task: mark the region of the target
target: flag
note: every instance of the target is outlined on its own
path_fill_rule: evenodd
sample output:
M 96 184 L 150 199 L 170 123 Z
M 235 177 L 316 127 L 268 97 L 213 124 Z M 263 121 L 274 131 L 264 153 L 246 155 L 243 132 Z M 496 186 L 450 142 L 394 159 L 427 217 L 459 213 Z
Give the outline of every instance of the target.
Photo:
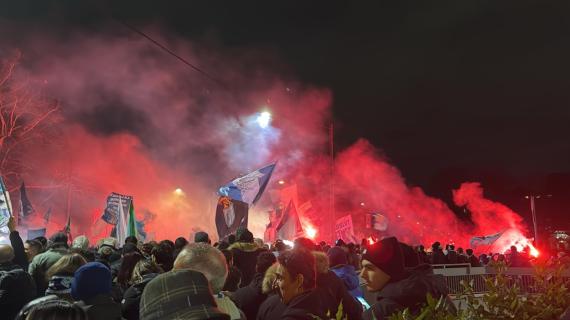
M 71 215 L 68 215 L 68 217 L 66 225 L 62 231 L 67 234 L 70 234 L 71 228 L 70 230 L 71 220 Z
M 35 211 L 27 195 L 25 184 L 23 181 L 20 188 L 20 209 L 19 216 L 21 220 L 22 221 L 31 214 Z
M 123 205 L 122 199 L 120 197 L 119 200 L 117 204 L 117 209 L 118 213 L 117 216 L 118 220 L 116 226 L 116 237 L 120 246 L 122 246 L 124 243 L 127 236 L 127 222 L 125 218 L 125 211 Z
M 470 246 L 473 248 L 483 245 L 487 245 L 487 246 L 491 245 L 501 237 L 504 232 L 505 231 L 502 231 L 495 234 L 484 236 L 477 237 L 479 236 L 472 237 L 470 241 Z
M 9 220 L 12 213 L 10 200 L 9 195 L 3 180 L 1 176 L 0 179 L 0 233 L 9 233 L 7 226 Z
M 136 226 L 137 230 L 138 239 L 142 241 L 145 241 L 147 237 L 147 234 L 144 228 L 145 227 L 145 223 L 146 222 L 137 220 L 136 222 Z
M 128 236 L 133 236 L 137 238 L 138 240 L 138 234 L 136 220 L 134 210 L 134 204 L 132 200 L 131 203 L 129 210 L 128 226 L 127 235 Z
M 28 229 L 28 234 L 27 238 L 28 240 L 32 240 L 38 237 L 45 237 L 46 232 L 46 228 L 42 228 L 38 229 Z
M 277 232 L 278 239 L 291 240 L 303 235 L 303 229 L 295 206 L 292 199 L 286 209 L 282 215 L 279 223 L 276 228 Z
M 224 239 L 229 235 L 236 232 L 239 227 L 247 228 L 248 222 L 248 209 L 249 207 L 247 203 L 236 200 L 231 200 L 228 196 L 223 196 L 219 198 L 216 211 L 215 221 L 219 239 Z
M 118 221 L 118 207 L 119 201 L 120 199 L 123 207 L 123 212 L 129 212 L 129 208 L 132 200 L 132 196 L 123 195 L 113 192 L 107 197 L 107 204 L 103 214 L 101 218 L 103 220 L 109 224 L 116 225 Z
M 256 203 L 261 197 L 270 179 L 276 164 L 272 164 L 235 179 L 227 184 L 219 188 L 218 192 L 220 196 L 226 196 L 233 200 L 235 200 L 246 203 L 250 206 Z
M 46 225 L 48 224 L 50 217 L 52 208 L 50 206 L 47 211 L 44 214 L 43 218 Z

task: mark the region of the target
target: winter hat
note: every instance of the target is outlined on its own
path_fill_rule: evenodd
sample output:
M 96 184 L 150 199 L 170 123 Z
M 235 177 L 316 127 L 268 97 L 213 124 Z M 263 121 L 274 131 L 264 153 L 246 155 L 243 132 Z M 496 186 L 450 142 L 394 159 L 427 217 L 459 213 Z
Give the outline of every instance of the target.
M 329 259 L 329 265 L 330 267 L 334 267 L 338 265 L 343 265 L 348 263 L 347 255 L 345 251 L 340 247 L 332 247 L 332 248 L 328 250 L 327 255 Z
M 238 243 L 239 242 L 253 243 L 254 239 L 253 235 L 249 230 L 245 229 L 244 230 L 243 230 L 236 235 L 236 239 Z
M 183 270 L 174 270 L 157 276 L 147 284 L 142 294 L 140 302 L 140 320 L 146 320 L 179 319 L 229 319 L 229 315 L 223 313 L 218 309 L 207 279 L 201 272 L 185 269 Z
M 67 235 L 65 233 L 61 232 L 58 232 L 56 233 L 50 237 L 50 241 L 54 244 L 63 244 L 67 245 L 68 239 Z
M 194 242 L 197 243 L 210 243 L 210 241 L 208 233 L 201 231 L 198 232 L 197 231 L 194 237 Z
M 89 262 L 76 270 L 74 276 L 71 287 L 71 291 L 72 297 L 76 300 L 87 300 L 101 294 L 109 294 L 111 290 L 112 281 L 110 269 L 100 262 Z
M 394 237 L 388 237 L 390 238 L 385 238 L 369 246 L 363 253 L 362 260 L 366 260 L 370 262 L 387 274 L 391 277 L 390 282 L 398 281 L 404 278 L 406 274 L 403 254 L 397 239 Z
M 84 235 L 80 235 L 73 240 L 72 244 L 72 248 L 82 249 L 83 250 L 87 250 L 89 246 L 89 242 L 88 238 Z

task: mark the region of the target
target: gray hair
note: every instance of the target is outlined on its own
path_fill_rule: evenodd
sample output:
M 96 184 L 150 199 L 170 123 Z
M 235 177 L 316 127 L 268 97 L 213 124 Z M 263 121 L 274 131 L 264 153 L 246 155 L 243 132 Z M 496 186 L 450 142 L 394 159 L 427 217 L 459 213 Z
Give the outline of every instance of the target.
M 14 252 L 13 248 L 9 245 L 0 245 L 0 263 L 4 263 L 12 261 L 14 258 Z
M 72 243 L 72 248 L 76 248 L 84 250 L 87 250 L 89 246 L 89 242 L 88 238 L 84 235 L 80 235 L 75 238 Z
M 190 243 L 180 253 L 174 263 L 173 270 L 186 269 L 191 269 L 203 273 L 209 282 L 213 293 L 219 293 L 223 288 L 228 273 L 226 260 L 222 252 L 206 243 Z

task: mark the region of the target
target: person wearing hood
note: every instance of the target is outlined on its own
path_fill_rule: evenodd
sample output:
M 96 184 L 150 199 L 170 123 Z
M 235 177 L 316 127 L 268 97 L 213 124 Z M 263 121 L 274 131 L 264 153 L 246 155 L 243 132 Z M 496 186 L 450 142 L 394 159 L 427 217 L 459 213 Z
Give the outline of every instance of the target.
M 14 262 L 15 255 L 13 249 L 10 245 L 0 244 L 0 314 L 7 319 L 13 319 L 18 313 L 21 308 L 30 301 L 34 299 L 36 295 L 36 290 L 34 282 L 31 276 L 19 265 Z
M 236 242 L 228 248 L 233 254 L 234 266 L 240 270 L 242 275 L 240 287 L 245 287 L 251 282 L 255 273 L 257 258 L 260 253 L 266 251 L 263 249 L 258 247 L 254 242 L 253 234 L 248 229 L 238 229 L 236 237 Z
M 47 270 L 57 262 L 60 258 L 69 253 L 68 248 L 68 238 L 66 234 L 62 232 L 57 232 L 50 239 L 51 244 L 48 247 L 47 251 L 37 255 L 33 258 L 31 263 L 29 264 L 28 271 L 33 278 L 36 284 L 37 292 L 38 296 L 43 296 L 48 284 L 46 277 Z
M 285 319 L 289 320 L 296 319 L 325 319 L 329 318 L 324 311 L 326 310 L 322 304 L 322 298 L 316 288 L 316 263 L 313 254 L 304 248 L 300 248 L 285 252 L 278 257 L 278 265 L 276 271 L 276 283 L 282 303 L 286 306 L 281 315 L 280 319 Z
M 428 265 L 420 265 L 409 271 L 405 269 L 403 253 L 397 239 L 393 237 L 389 237 L 369 246 L 364 252 L 362 258 L 362 264 L 363 268 L 360 275 L 364 282 L 367 290 L 377 293 L 377 301 L 363 315 L 363 319 L 375 319 L 379 320 L 386 319 L 394 313 L 409 308 L 412 313 L 418 312 L 426 301 L 427 293 L 438 300 L 441 296 L 447 297 L 448 291 L 442 275 L 433 275 L 433 269 Z M 455 311 L 452 304 L 448 304 L 451 309 Z
M 139 308 L 141 297 L 146 286 L 149 282 L 164 271 L 155 263 L 151 260 L 144 259 L 137 262 L 132 273 L 131 281 L 133 284 L 125 291 L 123 299 L 121 303 L 123 317 L 128 320 L 137 320 L 140 318 L 139 313 Z
M 331 271 L 335 273 L 336 276 L 342 280 L 345 286 L 351 295 L 354 299 L 362 298 L 363 294 L 360 288 L 360 280 L 358 275 L 353 265 L 348 264 L 348 258 L 345 251 L 338 247 L 334 247 L 329 250 L 327 254 L 329 261 L 329 266 Z
M 111 296 L 112 286 L 112 280 L 110 268 L 99 262 L 90 262 L 79 267 L 75 272 L 71 287 L 71 294 L 77 305 L 86 311 L 90 320 L 106 320 L 121 319 L 121 306 L 113 301 Z
M 270 267 L 277 261 L 273 253 L 269 252 L 263 252 L 257 257 L 256 272 L 249 286 L 243 287 L 232 293 L 228 293 L 233 302 L 234 301 L 237 307 L 243 311 L 247 319 L 255 319 L 260 306 L 267 297 L 267 294 L 264 294 L 262 289 L 264 277 L 267 270 Z

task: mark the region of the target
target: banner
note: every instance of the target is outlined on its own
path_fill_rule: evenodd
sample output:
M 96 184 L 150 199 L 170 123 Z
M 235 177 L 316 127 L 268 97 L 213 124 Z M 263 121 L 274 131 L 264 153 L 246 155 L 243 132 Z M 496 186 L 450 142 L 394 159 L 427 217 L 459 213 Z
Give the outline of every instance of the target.
M 502 231 L 495 234 L 484 236 L 478 236 L 474 237 L 470 240 L 470 244 L 471 248 L 474 248 L 478 246 L 489 246 L 491 245 L 501 237 L 504 232 L 505 231 Z
M 107 200 L 107 204 L 105 210 L 101 219 L 110 224 L 115 225 L 119 222 L 119 202 L 121 202 L 123 208 L 123 212 L 129 212 L 131 204 L 133 197 L 131 196 L 124 195 L 113 192 L 108 196 Z
M 27 195 L 27 193 L 24 182 L 22 182 L 20 189 L 20 218 L 23 219 L 30 215 L 35 211 Z
M 349 242 L 357 243 L 356 238 L 354 235 L 354 231 L 352 218 L 353 217 L 349 214 L 336 220 L 335 227 L 335 231 L 336 239 L 342 239 L 346 243 L 351 243 Z
M 366 215 L 366 228 L 374 229 L 380 231 L 386 231 L 388 227 L 388 220 L 385 216 L 380 213 L 371 213 Z
M 42 228 L 38 229 L 28 229 L 27 235 L 27 239 L 30 240 L 32 240 L 38 237 L 45 237 L 46 233 L 46 228 Z
M 244 202 L 250 206 L 256 203 L 261 197 L 268 183 L 276 164 L 272 164 L 235 179 L 220 188 L 218 192 L 219 196 L 226 196 L 233 200 Z
M 216 209 L 215 221 L 219 239 L 224 239 L 229 235 L 236 232 L 239 227 L 243 227 L 247 228 L 248 222 L 248 211 L 249 207 L 247 203 L 235 200 L 232 200 L 228 197 L 220 197 Z
M 304 235 L 304 232 L 298 214 L 297 210 L 294 204 L 293 200 L 291 200 L 285 211 L 284 211 L 276 228 L 277 234 L 277 239 L 287 240 L 291 241 L 296 238 Z

